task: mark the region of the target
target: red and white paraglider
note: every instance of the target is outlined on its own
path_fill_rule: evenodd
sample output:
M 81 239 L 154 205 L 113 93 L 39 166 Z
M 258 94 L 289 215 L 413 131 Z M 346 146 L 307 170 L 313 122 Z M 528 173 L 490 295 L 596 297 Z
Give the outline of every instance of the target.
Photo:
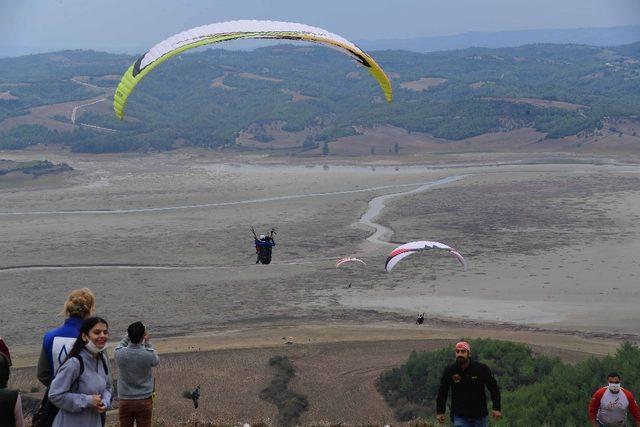
M 451 247 L 443 243 L 434 241 L 414 241 L 402 245 L 393 250 L 388 256 L 385 265 L 385 269 L 388 273 L 395 267 L 398 262 L 412 254 L 423 251 L 434 249 L 448 250 L 450 254 L 454 256 L 461 264 L 466 271 L 467 263 L 463 256 L 457 251 Z
M 342 265 L 347 263 L 351 263 L 355 262 L 356 263 L 360 263 L 366 267 L 366 263 L 362 260 L 358 258 L 352 257 L 344 257 L 346 258 L 342 258 L 337 261 L 335 267 L 338 268 Z

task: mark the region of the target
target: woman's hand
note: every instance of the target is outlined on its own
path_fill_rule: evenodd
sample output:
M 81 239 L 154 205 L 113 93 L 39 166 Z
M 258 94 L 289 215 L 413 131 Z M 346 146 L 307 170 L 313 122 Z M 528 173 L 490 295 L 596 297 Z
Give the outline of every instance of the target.
M 106 408 L 102 401 L 102 397 L 98 394 L 94 394 L 93 396 L 92 394 L 91 406 L 96 412 L 101 413 L 105 412 Z

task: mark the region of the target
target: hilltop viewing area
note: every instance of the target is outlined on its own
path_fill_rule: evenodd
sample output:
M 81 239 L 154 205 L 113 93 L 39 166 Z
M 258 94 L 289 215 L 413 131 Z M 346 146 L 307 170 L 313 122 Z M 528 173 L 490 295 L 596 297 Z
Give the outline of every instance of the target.
M 412 0 L 285 2 L 192 0 L 188 5 L 162 0 L 131 3 L 33 0 L 0 6 L 0 117 L 0 427 L 196 427 L 213 426 L 600 427 L 640 425 L 640 95 L 640 8 L 635 0 L 538 2 L 488 0 L 447 3 Z

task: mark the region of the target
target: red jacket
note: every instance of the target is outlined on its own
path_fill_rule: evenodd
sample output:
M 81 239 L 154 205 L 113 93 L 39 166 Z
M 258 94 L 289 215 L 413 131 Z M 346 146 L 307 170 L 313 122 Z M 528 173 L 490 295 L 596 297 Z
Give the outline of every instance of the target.
M 588 411 L 588 416 L 591 421 L 596 421 L 596 418 L 601 405 L 601 401 L 603 396 L 609 387 L 602 387 L 595 392 L 589 404 Z M 632 393 L 624 388 L 621 388 L 621 392 L 625 395 L 628 401 L 628 406 L 627 410 L 632 416 L 635 421 L 640 421 L 640 410 Z
M 0 354 L 4 355 L 6 358 L 9 366 L 13 365 L 12 364 L 9 350 L 8 348 L 2 339 L 0 337 Z

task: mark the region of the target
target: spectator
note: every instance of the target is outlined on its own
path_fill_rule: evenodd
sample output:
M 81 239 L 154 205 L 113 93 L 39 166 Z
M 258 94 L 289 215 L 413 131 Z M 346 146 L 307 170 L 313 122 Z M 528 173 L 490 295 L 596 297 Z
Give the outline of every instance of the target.
M 83 321 L 77 338 L 68 356 L 59 369 L 51 384 L 48 397 L 51 402 L 60 409 L 53 422 L 53 427 L 103 427 L 105 412 L 111 407 L 112 393 L 111 379 L 108 372 L 107 362 L 103 353 L 108 340 L 108 324 L 104 319 L 97 317 L 90 317 Z
M 1 336 L 0 339 L 0 355 L 2 355 L 5 357 L 9 367 L 12 365 L 10 354 L 9 350 Z
M 154 382 L 151 368 L 159 364 L 159 358 L 149 341 L 149 335 L 144 325 L 140 322 L 135 322 L 128 327 L 127 334 L 115 349 L 115 359 L 118 367 L 119 377 L 118 381 L 119 409 L 120 427 L 133 427 L 135 423 L 139 427 L 151 427 L 153 404 Z
M 21 398 L 18 390 L 13 390 L 7 389 L 8 380 L 10 375 L 10 363 L 3 351 L 0 355 L 0 426 L 14 427 L 23 427 L 24 423 Z
M 627 425 L 626 423 L 628 412 L 630 412 L 634 420 L 636 426 L 640 426 L 640 410 L 632 393 L 621 387 L 620 374 L 613 372 L 608 375 L 608 385 L 597 390 L 594 394 L 588 407 L 588 414 L 591 424 L 596 427 L 621 426 Z
M 64 324 L 60 327 L 47 332 L 44 336 L 43 344 L 37 366 L 37 377 L 42 384 L 48 387 L 50 384 L 56 372 L 69 353 L 79 333 L 80 326 L 83 320 L 93 314 L 95 310 L 95 296 L 89 288 L 75 289 L 70 293 L 64 305 L 62 314 L 66 317 Z
M 490 391 L 493 407 L 492 416 L 495 421 L 501 417 L 500 394 L 499 387 L 488 366 L 484 364 L 471 359 L 471 352 L 470 345 L 464 341 L 456 343 L 455 350 L 456 362 L 445 369 L 440 384 L 437 396 L 437 404 L 436 415 L 439 423 L 445 423 L 445 406 L 449 389 L 452 388 L 451 407 L 451 413 L 454 426 L 467 427 L 486 427 L 488 414 L 486 398 L 485 387 Z

